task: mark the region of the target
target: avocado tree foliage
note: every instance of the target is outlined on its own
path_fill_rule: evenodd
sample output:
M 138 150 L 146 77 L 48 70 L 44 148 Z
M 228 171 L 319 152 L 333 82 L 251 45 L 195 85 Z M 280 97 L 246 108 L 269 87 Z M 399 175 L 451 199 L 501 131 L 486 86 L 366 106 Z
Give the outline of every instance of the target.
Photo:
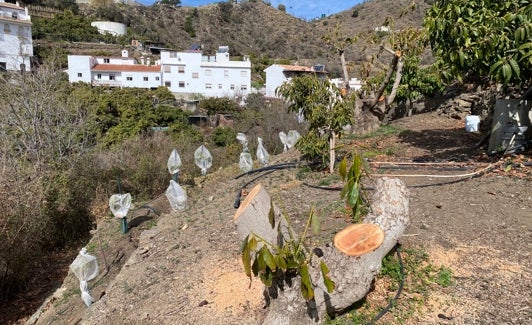
M 316 75 L 303 75 L 292 79 L 288 82 L 283 83 L 275 92 L 289 102 L 289 111 L 301 114 L 304 119 L 309 122 L 309 129 L 307 133 L 301 137 L 296 144 L 296 148 L 306 157 L 310 159 L 321 157 L 322 161 L 326 161 L 328 155 L 330 172 L 332 173 L 334 169 L 336 139 L 342 130 L 344 126 L 350 123 L 351 112 L 347 103 L 342 97 L 340 91 L 337 86 L 327 80 L 318 78 Z
M 477 0 L 464 1 L 458 0 L 437 1 L 428 11 L 424 19 L 424 23 L 433 52 L 437 59 L 437 63 L 443 68 L 444 76 L 449 79 L 454 78 L 461 80 L 465 77 L 488 77 L 504 84 L 525 82 L 530 81 L 532 69 L 532 2 L 528 0 L 501 0 L 497 1 Z

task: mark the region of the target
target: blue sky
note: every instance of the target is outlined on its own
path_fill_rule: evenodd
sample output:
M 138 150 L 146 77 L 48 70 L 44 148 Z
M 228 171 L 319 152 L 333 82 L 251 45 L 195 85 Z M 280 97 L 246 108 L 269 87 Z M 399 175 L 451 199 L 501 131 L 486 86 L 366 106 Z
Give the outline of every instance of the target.
M 287 13 L 288 13 L 296 17 L 308 20 L 319 17 L 323 14 L 328 15 L 335 14 L 335 13 L 349 9 L 362 2 L 364 0 L 268 0 L 275 9 L 280 4 L 285 4 Z M 199 6 L 212 3 L 221 2 L 220 0 L 181 0 L 181 6 Z M 146 5 L 150 5 L 157 1 L 154 0 L 135 0 Z

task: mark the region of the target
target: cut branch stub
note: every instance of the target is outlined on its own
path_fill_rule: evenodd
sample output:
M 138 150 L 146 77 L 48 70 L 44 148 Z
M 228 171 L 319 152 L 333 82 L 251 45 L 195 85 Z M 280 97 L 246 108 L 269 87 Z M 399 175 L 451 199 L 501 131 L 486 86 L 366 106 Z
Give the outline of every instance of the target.
M 359 256 L 372 251 L 380 247 L 384 240 L 385 235 L 383 229 L 379 226 L 375 224 L 363 223 L 365 224 L 357 224 L 349 225 L 334 236 L 333 243 L 336 248 L 343 253 L 349 256 Z
M 257 184 L 249 193 L 246 198 L 241 204 L 238 210 L 234 213 L 233 221 L 237 227 L 238 237 L 242 240 L 251 234 L 255 235 L 269 243 L 281 247 L 285 238 L 289 238 L 289 234 L 288 223 L 278 207 L 272 201 L 270 196 L 261 184 Z

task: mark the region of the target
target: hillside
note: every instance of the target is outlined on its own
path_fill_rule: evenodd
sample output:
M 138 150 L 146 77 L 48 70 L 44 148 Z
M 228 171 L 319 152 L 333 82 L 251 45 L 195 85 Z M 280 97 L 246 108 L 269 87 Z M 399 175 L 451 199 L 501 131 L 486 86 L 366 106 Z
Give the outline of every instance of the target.
M 333 76 L 340 74 L 340 65 L 336 56 L 322 41 L 322 36 L 329 32 L 338 25 L 343 34 L 350 36 L 367 33 L 382 25 L 387 18 L 395 22 L 395 28 L 401 28 L 407 26 L 421 26 L 424 13 L 429 7 L 424 0 L 415 0 L 416 5 L 414 10 L 407 10 L 406 14 L 399 18 L 402 11 L 409 6 L 410 0 L 371 0 L 358 5 L 349 10 L 323 18 L 310 21 L 301 20 L 260 1 L 244 1 L 233 4 L 226 2 L 197 7 L 174 7 L 162 5 L 142 6 L 110 5 L 105 11 L 91 6 L 81 6 L 81 11 L 86 15 L 99 19 L 103 11 L 107 14 L 102 18 L 112 18 L 129 26 L 132 34 L 142 39 L 180 50 L 188 49 L 192 44 L 202 44 L 207 52 L 212 52 L 220 45 L 229 45 L 232 55 L 250 55 L 262 58 L 287 59 L 294 63 L 309 65 L 319 63 L 324 63 Z M 348 60 L 361 62 L 367 53 L 374 53 L 376 45 L 369 44 L 364 37 L 346 53 Z

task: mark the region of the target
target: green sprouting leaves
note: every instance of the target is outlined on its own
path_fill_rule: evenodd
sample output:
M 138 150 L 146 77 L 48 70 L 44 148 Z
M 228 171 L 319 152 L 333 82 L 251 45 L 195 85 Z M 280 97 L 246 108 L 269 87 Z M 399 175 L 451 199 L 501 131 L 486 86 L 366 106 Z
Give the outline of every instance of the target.
M 363 186 L 361 180 L 363 175 L 368 173 L 368 169 L 362 156 L 355 152 L 353 155 L 353 161 L 351 167 L 347 171 L 347 158 L 345 157 L 341 162 L 339 168 L 339 174 L 346 183 L 341 192 L 341 197 L 345 199 L 347 204 L 351 207 L 353 220 L 358 220 L 363 212 L 364 203 L 363 192 Z
M 314 298 L 314 285 L 310 273 L 311 258 L 316 255 L 310 254 L 311 250 L 304 246 L 303 239 L 307 237 L 306 234 L 309 227 L 312 227 L 314 233 L 319 233 L 319 220 L 317 215 L 311 210 L 306 229 L 300 239 L 296 238 L 290 230 L 289 235 L 290 238 L 283 238 L 281 247 L 269 242 L 257 235 L 253 233 L 249 235 L 243 240 L 241 250 L 245 274 L 252 280 L 252 276 L 259 277 L 263 284 L 269 287 L 276 285 L 276 281 L 283 281 L 283 279 L 297 275 L 301 277 L 301 292 L 302 296 L 306 301 Z M 335 289 L 335 284 L 329 276 L 329 270 L 325 263 L 320 260 L 320 268 L 324 284 L 330 294 Z M 274 207 L 272 203 L 268 216 L 272 227 L 275 228 L 274 212 Z M 277 231 L 278 236 L 283 236 L 283 231 Z

